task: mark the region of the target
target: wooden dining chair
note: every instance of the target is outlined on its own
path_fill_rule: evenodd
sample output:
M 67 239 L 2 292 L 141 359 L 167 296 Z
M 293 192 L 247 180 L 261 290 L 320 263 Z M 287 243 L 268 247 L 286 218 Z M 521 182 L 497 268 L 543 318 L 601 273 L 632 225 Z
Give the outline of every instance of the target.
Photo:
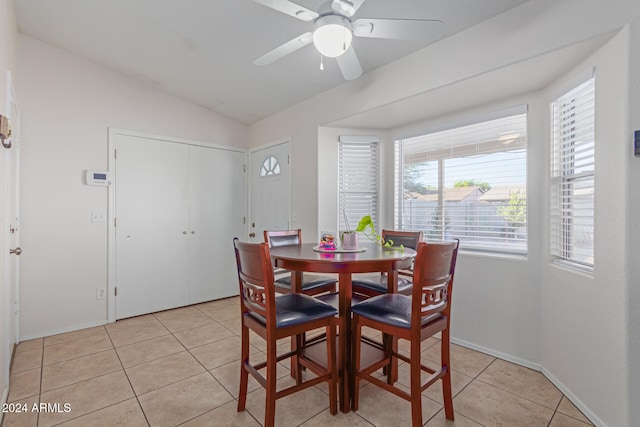
M 353 361 L 355 374 L 354 410 L 358 410 L 359 390 L 359 381 L 365 380 L 409 401 L 411 405 L 413 427 L 422 426 L 422 392 L 437 381 L 442 380 L 445 415 L 447 419 L 454 420 L 451 384 L 450 351 L 450 317 L 452 289 L 459 242 L 456 238 L 454 242 L 440 243 L 430 243 L 422 242 L 418 244 L 413 273 L 413 287 L 411 295 L 393 294 L 379 295 L 352 306 L 352 335 L 354 350 Z M 375 346 L 385 354 L 377 360 L 368 361 L 368 366 L 361 366 L 362 347 L 371 343 L 362 343 L 362 327 L 373 328 L 391 336 L 408 340 L 411 344 L 409 357 L 392 350 L 380 342 Z M 375 376 L 374 372 L 381 368 L 390 366 L 394 359 L 404 361 L 410 365 L 410 389 L 409 393 L 394 386 L 388 373 L 386 382 Z M 432 336 L 440 331 L 441 361 L 439 369 L 432 369 L 421 364 L 421 342 Z M 429 377 L 423 382 L 421 376 L 422 371 L 429 373 Z
M 354 294 L 358 294 L 367 297 L 377 296 L 388 292 L 388 288 L 387 273 L 373 275 L 369 274 L 354 277 L 352 281 L 352 289 Z M 403 246 L 415 250 L 423 238 L 423 231 L 406 231 L 382 230 L 381 236 L 385 242 L 390 240 L 393 241 L 393 246 Z M 413 275 L 413 260 L 407 260 L 399 265 L 398 278 L 398 293 L 407 295 L 411 294 L 412 284 L 411 279 Z
M 302 284 L 301 289 L 303 294 L 310 295 L 318 295 L 327 293 L 331 293 L 336 291 L 337 278 L 328 276 L 304 274 L 302 276 Z M 301 229 L 294 230 L 264 231 L 264 239 L 270 248 L 291 245 L 302 245 L 302 234 Z M 280 293 L 289 293 L 293 292 L 291 280 L 291 271 L 283 269 L 275 269 L 276 278 L 274 283 L 276 287 L 276 291 Z
M 245 410 L 248 387 L 248 375 L 251 374 L 266 389 L 266 405 L 264 426 L 270 427 L 274 426 L 276 400 L 280 398 L 324 382 L 328 384 L 330 413 L 337 414 L 337 390 L 338 372 L 336 364 L 336 309 L 308 295 L 292 293 L 276 296 L 273 279 L 273 268 L 267 243 L 254 244 L 241 242 L 235 237 L 234 243 L 240 290 L 241 312 L 241 365 L 240 388 L 238 399 L 238 413 Z M 303 367 L 315 374 L 313 378 L 303 381 L 302 376 L 298 375 L 295 385 L 276 391 L 276 363 L 289 358 L 293 358 L 299 371 Z M 302 341 L 302 333 L 319 328 L 325 328 L 326 340 L 326 366 L 310 358 L 305 351 L 308 347 Z M 249 363 L 250 343 L 250 329 L 266 341 L 266 361 L 258 364 Z M 296 337 L 297 347 L 286 354 L 276 355 L 277 340 L 287 337 Z M 266 368 L 266 377 L 259 372 Z

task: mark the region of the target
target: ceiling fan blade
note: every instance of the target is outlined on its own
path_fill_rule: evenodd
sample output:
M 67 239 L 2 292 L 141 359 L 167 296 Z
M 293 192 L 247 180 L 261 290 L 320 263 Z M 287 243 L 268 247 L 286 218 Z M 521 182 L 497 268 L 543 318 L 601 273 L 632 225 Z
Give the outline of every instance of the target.
M 336 57 L 336 59 L 339 67 L 346 81 L 347 80 L 354 80 L 361 76 L 363 71 L 352 44 L 343 55 Z
M 353 34 L 360 37 L 385 38 L 393 39 L 414 40 L 424 41 L 435 40 L 443 34 L 444 28 L 443 22 L 439 20 L 388 19 L 378 19 L 362 18 L 356 20 L 353 24 Z
M 299 49 L 308 45 L 312 42 L 312 32 L 307 32 L 291 40 L 268 52 L 254 61 L 254 65 L 268 65 Z
M 357 11 L 364 2 L 366 0 L 334 0 L 331 6 L 334 11 L 338 13 L 348 17 L 352 17 Z
M 288 0 L 253 0 L 255 2 L 304 21 L 312 21 L 319 17 L 318 13 L 315 12 Z

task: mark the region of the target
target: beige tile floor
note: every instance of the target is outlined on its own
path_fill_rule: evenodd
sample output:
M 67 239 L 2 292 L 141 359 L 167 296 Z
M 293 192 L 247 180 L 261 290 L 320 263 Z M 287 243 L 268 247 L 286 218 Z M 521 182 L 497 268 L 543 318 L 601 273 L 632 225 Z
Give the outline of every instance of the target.
M 251 379 L 246 412 L 236 413 L 236 401 L 238 392 L 240 343 L 239 304 L 237 297 L 223 300 L 123 320 L 112 324 L 24 342 L 18 345 L 13 362 L 8 402 L 17 403 L 12 408 L 27 408 L 26 412 L 5 413 L 2 426 L 186 426 L 262 426 L 264 411 L 264 390 Z M 452 358 L 455 423 L 444 419 L 440 384 L 434 385 L 423 393 L 423 419 L 426 426 L 525 426 L 576 427 L 592 425 L 541 373 L 453 344 Z M 276 422 L 278 426 L 328 427 L 335 426 L 387 426 L 400 427 L 410 425 L 410 408 L 407 402 L 370 384 L 362 383 L 359 411 L 330 416 L 325 386 L 314 387 L 277 401 Z M 439 362 L 438 341 L 432 338 L 423 343 L 422 359 L 426 364 Z M 259 337 L 253 336 L 252 359 L 262 359 L 265 347 Z M 279 386 L 292 384 L 286 365 L 279 365 Z M 408 386 L 408 370 L 406 365 L 400 365 L 400 386 Z M 32 411 L 33 405 L 48 403 L 54 411 Z M 288 342 L 282 342 L 283 349 L 288 347 Z

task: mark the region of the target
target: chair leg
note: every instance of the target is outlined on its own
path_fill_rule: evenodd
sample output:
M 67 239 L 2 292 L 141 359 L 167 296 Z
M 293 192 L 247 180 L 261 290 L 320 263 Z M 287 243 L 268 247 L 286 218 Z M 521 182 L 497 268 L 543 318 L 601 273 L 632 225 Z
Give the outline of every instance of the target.
M 454 420 L 454 413 L 452 397 L 451 379 L 450 360 L 450 338 L 449 329 L 446 329 L 441 332 L 441 363 L 442 369 L 445 369 L 445 373 L 442 379 L 443 396 L 446 420 Z
M 359 325 L 359 316 L 354 313 L 352 321 L 353 353 L 353 361 L 352 361 L 354 381 L 353 402 L 352 404 L 354 412 L 358 410 L 359 397 L 359 393 L 360 385 L 359 387 L 360 378 L 357 376 L 360 369 L 361 351 L 361 328 Z
M 327 338 L 328 366 L 331 376 L 329 384 L 330 413 L 335 416 L 338 412 L 337 407 L 337 396 L 338 376 L 336 360 L 336 325 L 333 320 L 326 330 Z
M 265 388 L 266 396 L 265 421 L 265 427 L 274 427 L 275 421 L 276 391 L 276 365 L 277 367 L 276 358 L 277 358 L 276 351 L 276 343 L 273 341 L 267 341 L 267 349 L 266 384 Z
M 294 357 L 297 368 L 297 374 L 295 378 L 296 380 L 296 384 L 298 385 L 302 384 L 303 380 L 302 372 L 303 368 L 300 362 L 300 352 L 303 347 L 303 343 L 305 340 L 305 334 L 300 334 L 295 336 L 296 344 L 296 350 L 297 354 Z
M 243 324 L 241 335 L 241 350 L 240 383 L 237 411 L 240 412 L 245 410 L 248 387 L 248 372 L 245 366 L 245 364 L 249 363 L 249 330 Z
M 421 371 L 420 348 L 420 341 L 415 339 L 411 341 L 410 357 L 411 361 L 410 366 L 410 390 L 411 400 L 412 422 L 412 427 L 422 427 L 422 405 L 421 382 Z

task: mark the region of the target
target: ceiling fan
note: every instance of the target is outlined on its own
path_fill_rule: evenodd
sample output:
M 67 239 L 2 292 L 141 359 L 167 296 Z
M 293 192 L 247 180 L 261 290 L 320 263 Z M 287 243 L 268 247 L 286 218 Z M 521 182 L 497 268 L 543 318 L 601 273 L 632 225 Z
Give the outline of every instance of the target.
M 335 58 L 343 75 L 346 80 L 353 80 L 359 78 L 363 71 L 354 49 L 351 43 L 353 36 L 362 37 L 428 41 L 437 39 L 443 32 L 443 22 L 438 20 L 367 18 L 351 19 L 366 0 L 330 0 L 322 5 L 319 11 L 313 11 L 288 0 L 253 0 L 258 3 L 301 20 L 314 23 L 313 30 L 300 35 L 288 41 L 263 55 L 253 62 L 257 65 L 268 65 L 299 49 L 313 43 L 321 55 L 321 70 L 323 57 Z

